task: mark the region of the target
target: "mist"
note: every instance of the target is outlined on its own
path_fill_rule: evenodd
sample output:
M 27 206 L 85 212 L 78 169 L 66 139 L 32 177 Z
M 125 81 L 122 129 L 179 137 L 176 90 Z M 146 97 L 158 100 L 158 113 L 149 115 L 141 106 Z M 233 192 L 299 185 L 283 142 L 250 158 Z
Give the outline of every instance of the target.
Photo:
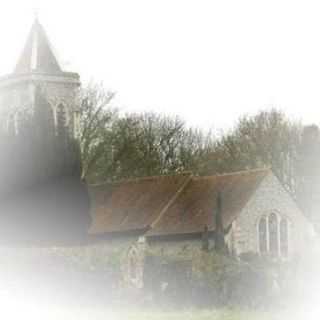
M 244 110 L 231 129 L 218 134 L 191 127 L 181 116 L 156 112 L 126 112 L 116 105 L 115 93 L 98 84 L 82 85 L 79 73 L 64 70 L 41 23 L 36 17 L 13 71 L 0 79 L 0 163 L 2 170 L 0 185 L 0 290 L 4 315 L 11 318 L 130 319 L 239 319 L 318 318 L 320 250 L 319 242 L 320 176 L 320 129 L 316 123 L 304 124 L 278 109 L 270 107 L 250 115 Z

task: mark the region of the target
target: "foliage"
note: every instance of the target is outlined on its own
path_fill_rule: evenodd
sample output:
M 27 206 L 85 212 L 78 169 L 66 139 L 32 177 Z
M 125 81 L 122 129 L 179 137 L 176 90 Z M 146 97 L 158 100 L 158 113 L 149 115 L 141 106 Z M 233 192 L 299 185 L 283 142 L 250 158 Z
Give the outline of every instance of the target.
M 179 118 L 171 119 L 171 118 L 150 113 L 139 115 L 135 114 L 127 115 L 116 123 L 114 130 L 113 156 L 115 168 L 115 172 L 119 172 L 122 178 L 126 178 L 132 176 L 147 176 L 167 173 L 171 171 L 179 170 L 180 164 L 176 155 L 179 142 L 184 124 Z
M 295 178 L 296 170 L 296 164 L 300 143 L 300 138 L 302 129 L 300 124 L 289 121 L 285 114 L 275 109 L 266 111 L 262 111 L 253 116 L 244 116 L 240 118 L 234 129 L 227 133 L 224 133 L 221 138 L 217 141 L 208 163 L 207 168 L 208 172 L 229 172 L 264 167 L 271 167 L 273 171 L 287 189 L 294 194 L 296 190 Z
M 273 285 L 276 274 L 280 274 L 280 268 L 278 264 L 268 260 L 250 256 L 250 262 L 239 260 L 233 257 L 220 253 L 215 250 L 208 251 L 200 250 L 195 248 L 192 252 L 186 252 L 185 255 L 176 253 L 162 255 L 157 252 L 149 252 L 147 256 L 153 259 L 146 259 L 145 272 L 145 285 L 147 289 L 151 290 L 156 297 L 157 303 L 167 307 L 170 306 L 178 307 L 185 306 L 202 307 L 223 306 L 230 305 L 235 306 L 260 307 L 267 306 L 276 297 Z M 162 283 L 169 283 L 164 294 L 161 290 Z M 242 295 L 245 290 L 246 295 Z M 286 270 L 285 266 L 281 269 Z
M 133 319 L 142 320 L 146 319 L 151 320 L 176 320 L 180 319 L 191 320 L 275 320 L 286 319 L 290 317 L 290 313 L 286 312 L 276 312 L 256 311 L 244 309 L 237 309 L 219 308 L 221 309 L 202 310 L 178 311 L 173 311 L 167 312 L 155 310 L 147 312 L 136 311 L 130 312 L 130 315 L 125 313 L 118 315 L 120 319 Z
M 214 251 L 207 252 L 203 251 L 198 251 L 195 255 L 193 259 L 193 275 L 197 278 L 213 285 L 213 286 L 220 285 L 222 280 L 223 282 L 225 277 L 228 273 L 230 275 L 236 272 L 239 272 L 241 265 L 240 263 L 232 258 Z
M 83 171 L 81 175 L 91 182 L 101 182 L 145 176 L 160 175 L 190 171 L 197 175 L 207 175 L 266 167 L 270 167 L 283 185 L 298 202 L 303 210 L 307 213 L 316 212 L 319 205 L 318 178 L 320 174 L 320 167 L 317 162 L 320 155 L 320 136 L 318 127 L 313 125 L 304 128 L 299 122 L 292 121 L 281 111 L 274 109 L 261 111 L 252 116 L 245 115 L 240 118 L 233 129 L 227 132 L 223 132 L 219 138 L 215 137 L 212 133 L 204 134 L 202 130 L 188 128 L 186 124 L 181 118 L 162 115 L 154 113 L 128 114 L 120 116 L 116 109 L 111 107 L 110 103 L 114 95 L 106 91 L 100 86 L 91 85 L 83 91 L 83 95 L 81 111 L 81 143 Z
M 185 123 L 178 117 L 172 118 L 152 113 L 145 113 L 140 115 L 136 114 L 127 115 L 118 122 L 114 128 L 114 142 L 113 146 L 114 172 L 117 172 L 117 176 L 122 178 L 157 175 L 175 173 L 193 169 L 196 161 L 194 155 L 203 151 L 204 147 L 199 143 L 203 139 L 198 132 L 187 131 Z
M 213 251 L 209 252 L 201 251 L 193 258 L 194 291 L 195 290 L 197 298 L 206 305 L 235 305 L 260 307 L 269 303 L 272 295 L 272 269 L 266 265 L 262 268 L 255 265 L 236 260 L 235 258 L 223 255 Z M 243 294 L 244 290 L 246 293 L 245 297 Z
M 82 179 L 86 178 L 91 172 L 94 166 L 101 158 L 106 159 L 106 155 L 109 155 L 108 149 L 111 145 L 111 130 L 113 123 L 118 116 L 117 109 L 110 107 L 110 104 L 114 96 L 114 93 L 108 92 L 100 85 L 95 84 L 91 84 L 81 90 L 81 100 L 79 116 L 80 143 L 82 158 Z
M 280 111 L 273 109 L 266 111 L 262 111 L 253 116 L 242 116 L 232 131 L 222 134 L 218 140 L 211 133 L 205 134 L 200 130 L 187 127 L 186 123 L 178 117 L 172 117 L 154 113 L 128 114 L 120 117 L 116 110 L 108 106 L 114 95 L 105 91 L 102 86 L 91 86 L 84 90 L 81 117 L 81 144 L 83 163 L 83 176 L 94 182 L 144 176 L 168 174 L 186 171 L 191 171 L 195 174 L 205 175 L 243 170 L 260 167 L 271 167 L 282 183 L 292 194 L 296 194 L 298 180 L 298 159 L 302 151 L 301 142 L 302 126 L 298 123 L 292 122 Z
M 89 136 L 87 141 L 88 147 L 83 155 L 84 167 L 87 168 L 84 175 L 87 175 L 88 179 L 95 182 L 99 181 L 114 180 L 136 177 L 176 173 L 190 170 L 197 172 L 203 155 L 209 152 L 211 143 L 209 137 L 205 137 L 200 131 L 186 128 L 185 122 L 178 117 L 173 118 L 153 113 L 146 113 L 142 114 L 127 114 L 121 117 L 110 116 L 110 125 L 103 128 L 96 132 L 99 141 L 92 140 Z M 90 157 L 90 167 L 87 163 Z

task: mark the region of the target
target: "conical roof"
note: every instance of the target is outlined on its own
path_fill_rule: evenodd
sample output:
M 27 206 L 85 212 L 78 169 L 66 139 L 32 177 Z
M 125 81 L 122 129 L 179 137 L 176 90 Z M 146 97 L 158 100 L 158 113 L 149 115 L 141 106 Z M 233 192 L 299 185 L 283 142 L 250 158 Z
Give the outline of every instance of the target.
M 37 72 L 42 73 L 52 74 L 61 73 L 62 71 L 58 61 L 53 51 L 47 36 L 43 27 L 39 22 L 37 18 L 32 27 L 30 32 L 26 43 L 14 71 L 16 74 Z

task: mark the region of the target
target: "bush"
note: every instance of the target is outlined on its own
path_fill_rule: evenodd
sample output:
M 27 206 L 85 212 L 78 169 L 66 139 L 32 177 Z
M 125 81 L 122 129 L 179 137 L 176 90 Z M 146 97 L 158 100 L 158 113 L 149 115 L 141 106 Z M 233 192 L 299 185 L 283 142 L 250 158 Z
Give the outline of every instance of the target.
M 253 306 L 261 306 L 271 299 L 273 287 L 273 281 L 272 274 L 268 268 L 259 268 L 257 262 L 257 257 L 247 254 L 247 260 L 255 261 L 255 264 L 237 260 L 231 257 L 218 254 L 215 252 L 201 252 L 195 257 L 193 265 L 194 285 L 194 296 L 197 304 L 203 305 L 230 305 Z

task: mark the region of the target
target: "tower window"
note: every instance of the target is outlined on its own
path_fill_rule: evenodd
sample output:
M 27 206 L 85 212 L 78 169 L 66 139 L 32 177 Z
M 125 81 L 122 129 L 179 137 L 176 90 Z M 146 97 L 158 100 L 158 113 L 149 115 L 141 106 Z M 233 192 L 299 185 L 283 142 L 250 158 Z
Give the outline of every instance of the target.
M 63 104 L 60 104 L 57 109 L 57 131 L 58 135 L 64 135 L 66 134 L 67 126 L 67 115 L 66 110 Z

